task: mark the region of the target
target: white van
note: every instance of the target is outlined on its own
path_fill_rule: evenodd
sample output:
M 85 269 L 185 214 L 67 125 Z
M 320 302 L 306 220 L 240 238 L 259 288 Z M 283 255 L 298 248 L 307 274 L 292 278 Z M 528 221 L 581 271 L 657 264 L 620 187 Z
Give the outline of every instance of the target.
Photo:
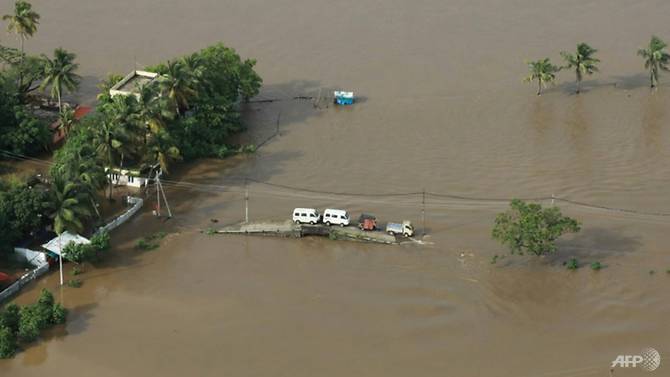
M 323 223 L 329 226 L 332 224 L 334 225 L 347 226 L 350 224 L 350 216 L 346 211 L 337 209 L 327 209 L 324 212 L 323 219 Z
M 312 208 L 295 208 L 293 212 L 292 220 L 297 224 L 311 224 L 313 225 L 321 221 L 321 217 L 317 210 Z

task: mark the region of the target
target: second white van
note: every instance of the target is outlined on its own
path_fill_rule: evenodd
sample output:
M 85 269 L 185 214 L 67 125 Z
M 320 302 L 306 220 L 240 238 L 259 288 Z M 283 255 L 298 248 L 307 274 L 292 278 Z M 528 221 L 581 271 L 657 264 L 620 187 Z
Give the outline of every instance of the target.
M 313 225 L 321 221 L 321 217 L 317 210 L 312 208 L 295 208 L 293 212 L 292 219 L 296 224 L 311 224 Z
M 323 223 L 329 226 L 332 224 L 333 225 L 348 226 L 350 223 L 350 216 L 346 211 L 337 209 L 325 209 L 323 216 Z

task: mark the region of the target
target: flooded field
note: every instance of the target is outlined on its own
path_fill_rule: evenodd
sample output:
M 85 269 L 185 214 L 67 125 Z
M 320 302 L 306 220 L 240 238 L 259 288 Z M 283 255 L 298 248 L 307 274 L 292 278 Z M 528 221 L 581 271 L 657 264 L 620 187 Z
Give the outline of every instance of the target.
M 645 213 L 669 214 L 668 187 L 670 183 L 670 75 L 661 76 L 661 88 L 651 93 L 641 59 L 635 53 L 654 34 L 670 39 L 670 3 L 661 0 L 557 1 L 540 0 L 312 1 L 119 0 L 115 1 L 38 0 L 33 4 L 43 17 L 39 33 L 25 44 L 30 52 L 48 52 L 59 45 L 77 53 L 85 81 L 79 101 L 94 102 L 96 81 L 110 72 L 123 73 L 222 41 L 256 60 L 265 85 L 259 98 L 280 101 L 249 104 L 244 114 L 250 129 L 241 139 L 259 144 L 279 131 L 255 156 L 183 165 L 165 186 L 176 218 L 162 224 L 147 211 L 114 234 L 115 255 L 82 276 L 84 286 L 59 290 L 55 273 L 41 280 L 17 299 L 20 303 L 32 301 L 43 286 L 54 289 L 72 313 L 67 326 L 0 365 L 1 376 L 85 375 L 108 376 L 164 375 L 233 376 L 486 376 L 519 377 L 607 376 L 613 358 L 652 346 L 664 354 L 664 365 L 651 375 L 667 375 L 670 345 L 668 288 L 670 284 L 670 217 Z M 217 218 L 220 226 L 244 219 L 244 178 L 249 178 L 250 218 L 281 220 L 295 207 L 343 207 L 355 214 L 371 211 L 383 220 L 413 219 L 427 244 L 391 246 L 336 242 L 325 239 L 284 239 L 208 236 L 199 232 Z M 504 201 L 458 199 L 445 194 L 485 199 L 557 197 L 640 213 L 582 207 L 559 202 L 565 213 L 584 222 L 582 233 L 561 240 L 559 254 L 545 258 L 507 257 L 492 265 L 491 257 L 507 252 L 489 237 L 495 214 L 507 207 Z M 534 85 L 522 84 L 526 60 L 549 56 L 558 63 L 560 50 L 572 50 L 582 40 L 599 49 L 602 73 L 586 80 L 582 95 L 574 95 L 573 74 L 562 71 L 557 85 L 536 97 Z M 314 107 L 309 100 L 291 100 L 296 96 L 317 96 L 338 88 L 356 91 L 362 100 L 351 108 Z M 134 249 L 135 240 L 158 230 L 170 231 L 161 248 L 145 252 Z M 570 258 L 607 265 L 602 271 L 567 271 L 562 262 Z M 647 372 L 621 369 L 615 376 L 642 376 Z M 420 218 L 424 189 L 427 194 L 425 229 Z M 307 188 L 302 192 L 280 186 Z

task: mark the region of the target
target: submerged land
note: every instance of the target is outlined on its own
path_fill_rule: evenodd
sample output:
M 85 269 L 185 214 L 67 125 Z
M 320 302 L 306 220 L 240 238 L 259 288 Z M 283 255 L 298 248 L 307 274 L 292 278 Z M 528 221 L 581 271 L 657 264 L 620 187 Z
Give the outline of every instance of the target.
M 29 53 L 50 53 L 57 45 L 77 53 L 83 84 L 71 101 L 95 104 L 96 84 L 111 72 L 122 73 L 184 55 L 224 40 L 244 57 L 254 57 L 264 84 L 259 95 L 242 110 L 247 130 L 233 141 L 238 144 L 258 144 L 280 132 L 254 154 L 176 164 L 165 186 L 175 216 L 167 222 L 154 218 L 150 207 L 113 235 L 111 254 L 86 272 L 80 289 L 59 289 L 57 273 L 43 278 L 15 299 L 20 304 L 33 303 L 45 287 L 69 310 L 68 323 L 9 360 L 0 360 L 0 373 L 15 376 L 93 374 L 101 376 L 150 375 L 288 375 L 445 376 L 606 376 L 612 359 L 650 346 L 666 354 L 670 348 L 668 285 L 668 218 L 652 213 L 668 213 L 667 188 L 670 181 L 670 138 L 669 121 L 670 77 L 661 75 L 660 87 L 652 92 L 637 52 L 653 34 L 670 39 L 670 6 L 666 1 L 447 1 L 366 3 L 297 1 L 286 2 L 136 1 L 97 2 L 33 1 L 42 16 L 39 33 L 25 45 Z M 393 246 L 337 242 L 319 238 L 291 239 L 209 236 L 200 232 L 217 219 L 222 225 L 243 221 L 246 177 L 251 220 L 285 220 L 293 207 L 343 207 L 354 213 L 371 211 L 383 219 L 421 219 L 422 195 L 393 197 L 380 194 L 430 192 L 485 199 L 560 197 L 628 212 L 560 203 L 563 212 L 583 222 L 582 232 L 559 241 L 559 253 L 540 258 L 507 256 L 492 264 L 492 258 L 507 251 L 491 238 L 493 216 L 508 207 L 506 201 L 468 200 L 436 195 L 426 198 L 426 244 Z M 540 97 L 520 80 L 527 72 L 522 60 L 558 55 L 584 39 L 598 48 L 602 72 L 585 80 L 577 96 L 572 76 L 562 77 Z M 335 89 L 355 90 L 360 100 L 350 108 L 320 107 L 295 97 L 316 97 Z M 566 269 L 563 263 L 572 258 L 606 265 L 602 271 Z M 161 232 L 160 248 L 138 249 L 138 241 Z M 284 189 L 277 186 L 303 187 L 315 192 Z M 2 4 L 0 14 L 10 12 L 10 5 Z

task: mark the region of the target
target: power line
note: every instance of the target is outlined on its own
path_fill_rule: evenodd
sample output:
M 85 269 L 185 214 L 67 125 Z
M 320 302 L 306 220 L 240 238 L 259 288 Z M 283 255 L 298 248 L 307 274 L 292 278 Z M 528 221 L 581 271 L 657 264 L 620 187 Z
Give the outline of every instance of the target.
M 237 176 L 229 176 L 224 178 L 232 183 L 236 182 L 240 184 L 246 181 L 270 187 L 295 192 L 291 194 L 284 193 L 250 190 L 249 193 L 254 193 L 288 197 L 317 198 L 296 194 L 302 192 L 316 195 L 321 199 L 331 199 L 335 197 L 357 197 L 370 199 L 375 198 L 412 197 L 426 196 L 441 199 L 451 199 L 461 201 L 469 201 L 475 203 L 496 203 L 505 204 L 514 199 L 537 202 L 552 200 L 584 208 L 646 216 L 663 217 L 670 217 L 670 213 L 664 212 L 652 212 L 606 206 L 578 201 L 553 195 L 549 196 L 518 198 L 486 197 L 467 196 L 447 193 L 425 192 L 421 191 L 413 192 L 379 193 L 342 192 L 321 190 L 260 181 L 255 179 Z M 161 185 L 174 189 L 191 190 L 212 193 L 240 193 L 244 190 L 236 190 L 229 186 L 213 184 L 196 183 L 187 181 L 177 181 L 161 179 Z M 53 166 L 53 162 L 20 154 L 5 150 L 0 150 L 0 155 L 20 161 L 27 161 L 46 166 Z M 383 203 L 392 203 L 387 201 L 376 201 Z M 433 203 L 432 207 L 442 203 Z M 393 203 L 398 204 L 395 200 Z

